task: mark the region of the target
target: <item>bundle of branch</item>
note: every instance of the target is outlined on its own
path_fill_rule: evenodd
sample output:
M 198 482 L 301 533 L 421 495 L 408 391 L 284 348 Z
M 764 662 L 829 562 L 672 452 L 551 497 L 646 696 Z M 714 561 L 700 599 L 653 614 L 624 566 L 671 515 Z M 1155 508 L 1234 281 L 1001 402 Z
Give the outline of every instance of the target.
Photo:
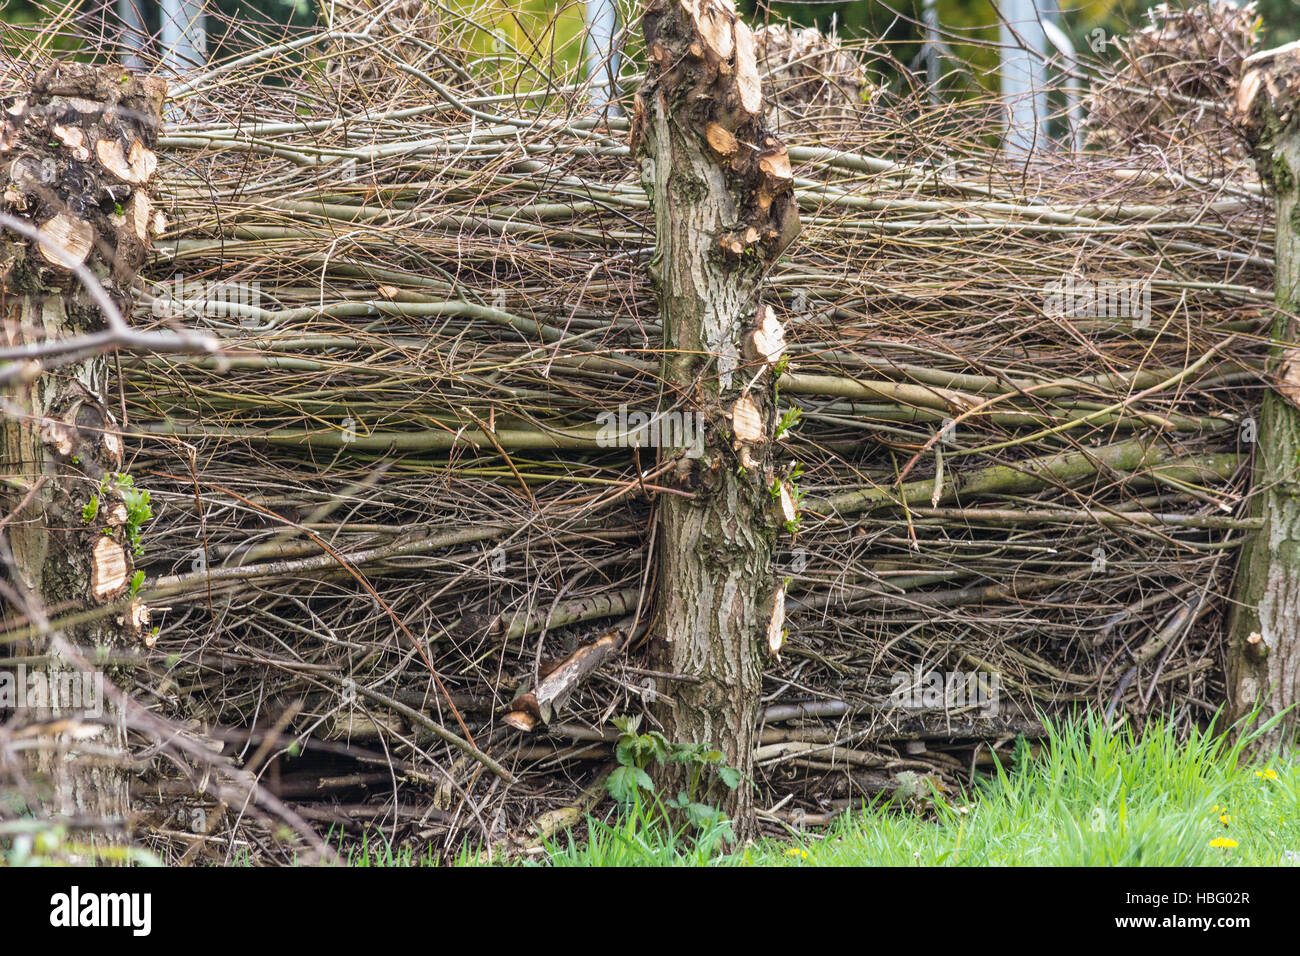
M 1238 168 L 1248 164 L 1242 137 L 1222 120 L 1222 103 L 1234 101 L 1245 58 L 1257 48 L 1261 24 L 1254 1 L 1241 5 L 1220 0 L 1185 6 L 1162 3 L 1147 10 L 1148 26 L 1114 43 L 1120 60 L 1086 100 L 1088 142 L 1108 149 L 1159 153 L 1172 168 L 1221 175 L 1248 175 Z
M 331 85 L 340 99 L 361 107 L 373 96 L 373 81 L 382 77 L 393 100 L 405 100 L 418 95 L 422 76 L 442 76 L 463 71 L 463 64 L 453 61 L 439 39 L 439 9 L 420 0 L 346 0 L 335 8 L 338 14 L 365 25 L 364 39 L 353 37 L 334 45 L 327 60 Z
M 869 77 L 860 49 L 842 43 L 834 28 L 824 34 L 815 27 L 795 27 L 782 23 L 774 23 L 757 30 L 754 35 L 757 64 L 763 75 L 769 126 L 788 136 L 792 124 L 803 124 L 807 132 L 823 134 L 846 119 L 854 127 L 858 127 L 858 115 L 882 88 Z
M 367 39 L 365 22 L 344 22 L 297 42 L 292 72 L 271 50 L 258 50 L 182 84 L 158 154 L 166 219 L 138 324 L 195 323 L 223 338 L 223 356 L 192 364 L 164 356 L 123 362 L 122 394 L 137 484 L 151 490 L 157 515 L 145 534 L 146 600 L 159 624 L 135 664 L 151 699 L 234 751 L 270 761 L 292 742 L 308 756 L 276 765 L 282 793 L 310 819 L 350 826 L 379 822 L 420 837 L 496 839 L 596 783 L 609 757 L 609 722 L 692 678 L 648 671 L 638 636 L 653 609 L 655 499 L 684 492 L 661 478 L 691 438 L 696 408 L 669 400 L 659 383 L 662 333 L 648 274 L 653 254 L 648 205 L 619 120 L 589 115 L 582 83 L 569 76 L 495 72 L 444 22 L 435 71 Z M 1221 696 L 1217 629 L 1236 546 L 1250 526 L 1245 498 L 1271 268 L 1271 212 L 1252 176 L 1181 178 L 1151 154 L 1045 154 L 1028 168 L 1007 169 L 984 145 L 991 102 L 934 108 L 881 95 L 823 125 L 825 103 L 783 100 L 788 172 L 805 230 L 770 276 L 771 335 L 784 337 L 779 509 L 787 634 L 767 673 L 759 786 L 809 812 L 891 785 L 895 772 L 952 772 L 951 741 L 997 741 L 1035 727 L 1034 713 L 1091 701 L 1116 713 L 1208 716 Z M 330 64 L 351 49 L 372 64 L 342 80 Z M 933 674 L 984 674 L 974 683 L 928 684 Z

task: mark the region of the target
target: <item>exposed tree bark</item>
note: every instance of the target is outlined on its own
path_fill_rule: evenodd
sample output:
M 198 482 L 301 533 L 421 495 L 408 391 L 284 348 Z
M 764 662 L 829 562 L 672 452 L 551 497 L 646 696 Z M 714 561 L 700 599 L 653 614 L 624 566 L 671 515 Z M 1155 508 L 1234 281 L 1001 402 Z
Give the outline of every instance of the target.
M 1300 43 L 1248 57 L 1240 86 L 1237 107 L 1262 177 L 1274 190 L 1277 207 L 1275 249 L 1277 310 L 1272 333 L 1275 343 L 1270 361 L 1274 386 L 1264 395 L 1258 430 L 1255 513 L 1262 517 L 1262 527 L 1243 551 L 1234 590 L 1236 603 L 1231 621 L 1227 654 L 1227 678 L 1231 717 L 1235 720 L 1260 706 L 1263 721 L 1300 702 L 1300 349 L 1283 345 L 1300 340 L 1300 239 Z M 1296 721 L 1294 712 L 1263 741 L 1267 745 L 1293 737 Z
M 774 367 L 779 358 L 779 328 L 757 296 L 764 271 L 796 236 L 799 225 L 787 150 L 765 129 L 752 32 L 737 17 L 731 0 L 649 0 L 643 22 L 648 61 L 647 78 L 634 104 L 632 140 L 656 217 L 656 253 L 652 264 L 665 334 L 664 381 L 675 409 L 702 416 L 704 454 L 690 458 L 680 449 L 663 448 L 662 455 L 677 455 L 676 479 L 694 498 L 666 495 L 658 499 L 657 629 L 652 640 L 653 667 L 700 679 L 666 687 L 656 715 L 670 741 L 715 746 L 746 781 L 730 793 L 718 783 L 694 796 L 727 812 L 740 839 L 753 832 L 750 777 L 762 672 L 774 612 L 783 613 L 781 592 L 772 576 L 771 555 L 779 527 L 771 449 L 775 418 Z M 667 798 L 684 789 L 685 771 L 672 765 L 662 769 L 658 786 Z
M 117 68 L 67 64 L 39 74 L 29 94 L 0 113 L 0 175 L 4 211 L 32 223 L 51 244 L 36 245 L 12 233 L 0 233 L 0 342 L 10 348 L 103 329 L 104 318 L 57 250 L 88 266 L 124 313 L 157 223 L 145 186 L 157 166 L 154 153 L 165 87 L 160 80 L 134 78 Z M 3 610 L 6 625 L 41 624 L 45 618 L 108 604 L 121 604 L 121 611 L 64 630 L 64 636 L 94 659 L 93 649 L 124 646 L 147 636 L 148 611 L 128 594 L 134 568 L 126 488 L 119 480 L 123 451 L 120 427 L 105 401 L 107 363 L 93 355 L 45 373 L 36 361 L 29 362 L 18 385 L 5 394 L 0 426 L 0 507 L 7 516 L 4 547 L 8 597 Z M 40 743 L 20 771 L 36 815 L 126 824 L 125 724 L 104 698 L 102 717 L 94 712 L 94 676 L 76 674 L 50 650 L 49 633 L 26 647 L 11 647 L 9 654 L 24 655 L 28 679 L 44 677 L 52 687 L 84 678 L 82 706 L 54 695 L 22 713 Z

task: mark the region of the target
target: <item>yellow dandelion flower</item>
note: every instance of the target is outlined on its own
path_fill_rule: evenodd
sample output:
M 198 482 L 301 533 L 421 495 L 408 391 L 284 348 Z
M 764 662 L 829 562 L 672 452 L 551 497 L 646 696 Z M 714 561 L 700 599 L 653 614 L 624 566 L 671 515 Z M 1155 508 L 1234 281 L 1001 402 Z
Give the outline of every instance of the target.
M 1234 840 L 1224 837 L 1219 837 L 1210 841 L 1209 846 L 1219 848 L 1234 848 L 1238 846 L 1238 843 Z
M 1255 774 L 1259 778 L 1271 780 L 1278 780 L 1279 776 L 1276 770 L 1269 768 L 1262 771 L 1256 771 Z
M 807 859 L 808 855 L 807 851 L 801 848 L 790 848 L 785 851 L 785 855 L 791 857 L 797 857 L 803 859 Z
M 1230 823 L 1232 819 L 1230 815 L 1226 814 L 1221 814 L 1218 819 L 1222 823 L 1226 825 Z

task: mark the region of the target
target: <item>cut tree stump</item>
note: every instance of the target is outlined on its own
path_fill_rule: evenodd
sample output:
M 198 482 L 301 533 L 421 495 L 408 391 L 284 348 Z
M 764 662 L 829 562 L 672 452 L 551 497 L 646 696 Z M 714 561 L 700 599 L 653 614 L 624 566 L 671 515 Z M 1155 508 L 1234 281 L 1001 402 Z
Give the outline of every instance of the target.
M 752 34 L 729 0 L 649 0 L 642 20 L 649 58 L 647 76 L 634 105 L 631 137 L 656 218 L 656 252 L 651 266 L 665 331 L 664 400 L 706 421 L 704 455 L 688 459 L 682 449 L 662 448 L 660 457 L 676 459 L 677 484 L 691 496 L 665 495 L 658 499 L 657 629 L 652 636 L 652 666 L 664 672 L 690 675 L 699 682 L 671 684 L 659 698 L 656 715 L 668 740 L 717 748 L 744 779 L 735 791 L 708 779 L 691 798 L 724 810 L 740 840 L 754 834 L 752 764 L 763 665 L 779 648 L 784 605 L 770 562 L 779 524 L 772 506 L 775 361 L 781 350 L 779 323 L 759 301 L 760 278 L 800 230 L 785 147 L 766 129 Z M 659 770 L 658 788 L 667 799 L 687 790 L 688 771 L 672 763 Z
M 4 212 L 30 223 L 48 243 L 34 244 L 11 232 L 0 233 L 0 286 L 3 292 L 0 334 L 6 348 L 100 331 L 106 322 L 66 262 L 85 263 L 125 315 L 129 313 L 134 278 L 149 249 L 151 204 L 143 188 L 157 165 L 151 146 L 157 141 L 165 86 L 160 80 L 135 78 L 118 68 L 69 63 L 41 72 L 27 96 L 7 110 L 0 178 Z M 123 454 L 120 426 L 102 397 L 107 394 L 107 365 L 101 356 L 90 356 L 44 375 L 35 361 L 32 375 L 10 390 L 0 429 L 0 471 L 10 479 L 0 488 L 0 508 L 7 517 L 1 545 L 11 592 L 3 610 L 6 628 L 43 627 L 45 621 L 103 608 L 102 615 L 56 630 L 93 661 L 95 649 L 122 647 L 144 640 L 149 611 L 137 600 L 125 601 L 134 569 L 123 490 L 118 480 Z M 51 694 L 48 707 L 29 708 L 23 717 L 42 730 L 23 771 L 31 812 L 38 817 L 97 822 L 85 843 L 120 841 L 128 820 L 126 735 L 121 716 L 102 699 L 102 714 Z M 52 653 L 48 636 L 0 653 L 30 655 L 46 663 L 25 665 L 28 675 L 42 670 L 51 687 L 77 680 L 88 693 L 97 678 L 74 673 Z
M 1300 703 L 1300 373 L 1300 350 L 1282 345 L 1300 340 L 1300 234 L 1300 43 L 1253 55 L 1246 60 L 1236 108 L 1262 178 L 1272 187 L 1276 198 L 1275 281 L 1276 314 L 1272 330 L 1273 387 L 1264 395 L 1258 427 L 1254 516 L 1262 518 L 1262 526 L 1242 553 L 1236 577 L 1227 651 L 1227 680 L 1231 720 L 1238 720 L 1259 707 L 1261 723 Z M 1260 741 L 1267 747 L 1294 737 L 1297 717 L 1293 711 Z

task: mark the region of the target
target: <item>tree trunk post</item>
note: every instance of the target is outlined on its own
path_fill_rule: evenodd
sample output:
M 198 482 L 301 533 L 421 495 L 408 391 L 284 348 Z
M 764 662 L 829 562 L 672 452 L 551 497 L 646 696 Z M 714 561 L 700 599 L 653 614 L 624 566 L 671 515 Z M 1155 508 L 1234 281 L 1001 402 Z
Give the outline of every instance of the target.
M 631 140 L 655 214 L 656 250 L 652 264 L 664 332 L 663 380 L 673 406 L 658 428 L 663 457 L 676 456 L 672 479 L 693 497 L 662 495 L 657 502 L 657 626 L 651 644 L 655 668 L 690 675 L 699 683 L 678 682 L 665 687 L 655 713 L 669 741 L 715 747 L 744 780 L 732 791 L 713 778 L 689 796 L 725 811 L 739 840 L 753 834 L 752 763 L 763 664 L 778 649 L 784 623 L 784 588 L 772 578 L 771 555 L 785 516 L 773 456 L 776 365 L 783 349 L 781 325 L 758 297 L 762 276 L 800 230 L 788 153 L 766 129 L 752 33 L 729 0 L 648 0 L 643 22 L 648 64 L 646 79 L 633 105 Z M 686 769 L 671 764 L 661 768 L 657 788 L 668 800 L 689 789 Z
M 40 744 L 15 766 L 0 767 L 0 774 L 17 776 L 33 816 L 115 828 L 92 841 L 119 842 L 128 817 L 126 734 L 121 713 L 113 713 L 102 691 L 104 675 L 77 673 L 57 655 L 45 619 L 116 604 L 105 616 L 58 631 L 93 662 L 98 650 L 128 646 L 148 637 L 148 611 L 131 593 L 134 549 L 142 512 L 139 492 L 122 479 L 123 437 L 107 402 L 107 362 L 98 354 L 48 369 L 32 358 L 5 392 L 0 427 L 0 507 L 5 525 L 0 546 L 6 582 L 5 629 L 37 627 L 44 635 L 0 657 L 22 710 L 19 717 Z M 48 242 L 34 243 L 10 230 L 0 232 L 0 345 L 11 349 L 103 330 L 105 318 L 57 251 L 88 267 L 122 311 L 128 313 L 136 275 L 160 222 L 145 188 L 156 167 L 155 152 L 165 87 L 161 80 L 136 78 L 118 68 L 69 63 L 41 72 L 27 95 L 0 109 L 0 184 L 5 212 L 34 226 Z
M 1234 721 L 1261 707 L 1261 722 L 1300 702 L 1300 350 L 1283 344 L 1300 341 L 1300 325 L 1293 317 L 1300 312 L 1300 55 L 1300 43 L 1253 55 L 1245 63 L 1236 106 L 1263 180 L 1271 185 L 1276 197 L 1275 286 L 1276 315 L 1272 330 L 1272 388 L 1264 394 L 1258 429 L 1255 511 L 1264 522 L 1242 553 L 1234 588 L 1235 605 L 1228 631 L 1227 672 L 1230 718 Z M 1292 736 L 1297 722 L 1293 713 L 1261 742 L 1268 747 Z

